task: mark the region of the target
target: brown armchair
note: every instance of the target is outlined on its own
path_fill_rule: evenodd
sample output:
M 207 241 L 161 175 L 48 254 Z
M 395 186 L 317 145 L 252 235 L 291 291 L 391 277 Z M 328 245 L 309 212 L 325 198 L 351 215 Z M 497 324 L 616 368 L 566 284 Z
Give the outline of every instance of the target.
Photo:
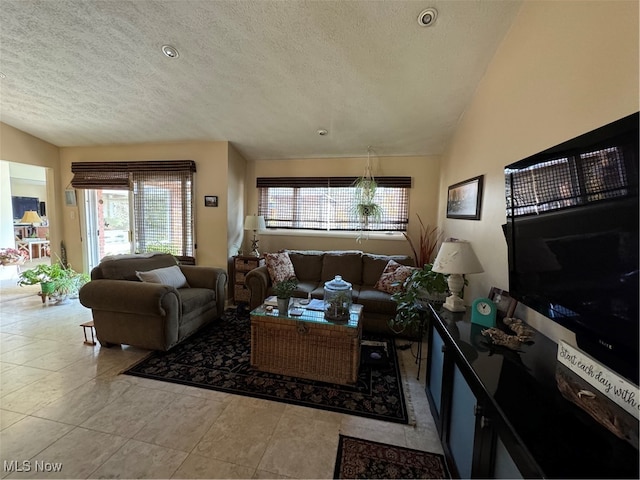
M 106 347 L 116 344 L 127 344 L 155 350 L 168 350 L 207 323 L 220 317 L 224 310 L 227 275 L 225 270 L 219 268 L 183 265 L 177 267 L 186 280 L 187 285 L 177 288 L 168 284 L 140 281 L 137 273 L 155 271 L 172 267 L 172 272 L 178 264 L 174 256 L 167 254 L 114 256 L 103 261 L 91 271 L 91 281 L 82 287 L 79 293 L 80 304 L 91 309 L 97 338 Z

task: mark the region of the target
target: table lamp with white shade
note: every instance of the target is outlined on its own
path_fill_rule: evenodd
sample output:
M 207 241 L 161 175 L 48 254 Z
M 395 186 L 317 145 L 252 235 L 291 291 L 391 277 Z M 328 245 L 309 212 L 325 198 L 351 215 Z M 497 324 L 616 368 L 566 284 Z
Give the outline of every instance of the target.
M 464 312 L 466 309 L 460 296 L 464 283 L 463 274 L 480 273 L 484 271 L 469 242 L 464 240 L 459 240 L 451 239 L 442 243 L 436 259 L 434 261 L 432 270 L 439 273 L 448 274 L 448 286 L 451 294 L 446 300 L 443 306 L 447 310 L 455 312 Z
M 253 230 L 252 250 L 251 255 L 258 257 L 260 256 L 258 249 L 258 243 L 259 241 L 256 236 L 256 232 L 265 229 L 266 227 L 264 216 L 258 215 L 248 215 L 245 219 L 244 226 L 244 230 Z

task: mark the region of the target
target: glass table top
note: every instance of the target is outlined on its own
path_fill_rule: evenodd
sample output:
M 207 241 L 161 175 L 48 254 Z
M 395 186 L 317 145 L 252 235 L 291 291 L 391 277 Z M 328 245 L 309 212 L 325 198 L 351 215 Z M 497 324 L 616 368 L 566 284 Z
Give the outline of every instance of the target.
M 284 318 L 303 322 L 332 325 L 338 325 L 350 328 L 357 328 L 363 310 L 363 306 L 359 304 L 353 304 L 350 309 L 350 317 L 348 321 L 335 321 L 324 319 L 324 311 L 307 309 L 303 304 L 299 306 L 294 304 L 290 307 L 288 315 L 281 315 L 277 307 L 271 307 L 264 304 L 251 311 L 251 316 L 258 316 L 280 318 Z M 297 310 L 301 315 L 294 315 L 290 312 Z

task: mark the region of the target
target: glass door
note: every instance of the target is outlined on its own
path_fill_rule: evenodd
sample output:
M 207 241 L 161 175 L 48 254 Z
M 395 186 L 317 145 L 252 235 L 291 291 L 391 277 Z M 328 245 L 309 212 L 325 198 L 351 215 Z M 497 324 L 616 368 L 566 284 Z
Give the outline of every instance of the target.
M 127 190 L 104 190 L 85 190 L 86 247 L 89 269 L 95 268 L 103 257 L 110 255 L 133 253 L 132 230 L 132 209 L 131 192 Z

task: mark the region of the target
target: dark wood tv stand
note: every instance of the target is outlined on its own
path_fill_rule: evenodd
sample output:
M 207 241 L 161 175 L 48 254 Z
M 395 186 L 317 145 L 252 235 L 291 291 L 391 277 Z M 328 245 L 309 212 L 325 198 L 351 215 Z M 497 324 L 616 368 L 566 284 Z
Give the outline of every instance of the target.
M 470 323 L 468 313 L 454 313 L 431 305 L 427 331 L 428 346 L 426 391 L 451 473 L 462 478 L 639 478 L 639 451 L 606 429 L 578 407 L 564 398 L 558 389 L 555 377 L 557 344 L 536 331 L 533 345 L 524 345 L 521 352 L 490 346 L 480 332 L 484 328 Z

